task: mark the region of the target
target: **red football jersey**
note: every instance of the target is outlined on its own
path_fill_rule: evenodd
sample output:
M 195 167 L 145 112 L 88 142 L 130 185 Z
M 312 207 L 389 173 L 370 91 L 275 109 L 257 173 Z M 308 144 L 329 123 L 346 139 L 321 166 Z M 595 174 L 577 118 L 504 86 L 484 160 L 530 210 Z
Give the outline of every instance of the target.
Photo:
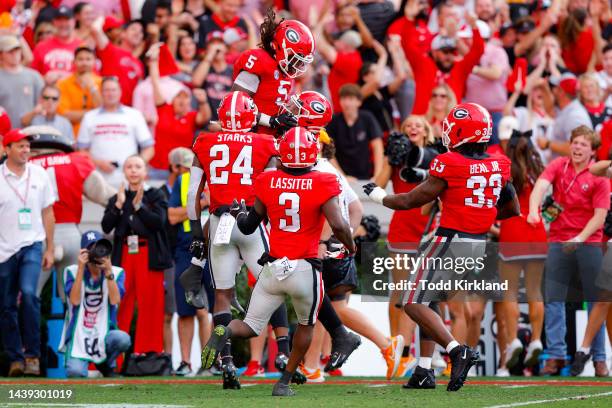
M 253 205 L 255 197 L 253 181 L 265 168 L 270 159 L 278 154 L 273 136 L 253 133 L 229 132 L 218 132 L 216 133 L 202 133 L 195 142 L 193 149 L 206 175 L 210 193 L 210 212 L 213 212 L 222 205 L 231 205 L 234 199 L 240 200 L 244 199 L 247 205 Z
M 496 205 L 501 191 L 509 179 L 511 162 L 506 156 L 489 156 L 483 159 L 473 159 L 456 152 L 448 152 L 438 156 L 431 162 L 429 174 L 447 181 L 447 187 L 440 197 L 442 202 L 442 211 L 440 227 L 452 229 L 471 234 L 480 234 L 488 232 L 497 215 Z
M 77 152 L 71 153 L 58 153 L 31 158 L 31 162 L 39 165 L 46 169 L 58 199 L 53 206 L 56 222 L 57 224 L 66 223 L 80 223 L 82 214 L 82 204 L 83 186 L 85 181 L 95 169 L 95 166 L 89 157 L 85 154 Z
M 270 116 L 278 114 L 280 105 L 288 101 L 294 83 L 293 79 L 285 75 L 280 69 L 275 59 L 268 54 L 265 50 L 259 48 L 248 50 L 243 52 L 234 65 L 233 81 L 242 70 L 256 75 L 259 79 L 259 85 L 257 91 L 252 97 L 259 111 Z
M 341 189 L 337 176 L 331 173 L 312 171 L 300 176 L 291 175 L 281 170 L 275 170 L 261 174 L 255 181 L 255 192 L 258 199 L 266 206 L 268 218 L 270 222 L 270 255 L 277 258 L 285 257 L 292 259 L 316 258 L 318 254 L 318 244 L 324 221 L 322 205 L 331 198 L 340 194 Z

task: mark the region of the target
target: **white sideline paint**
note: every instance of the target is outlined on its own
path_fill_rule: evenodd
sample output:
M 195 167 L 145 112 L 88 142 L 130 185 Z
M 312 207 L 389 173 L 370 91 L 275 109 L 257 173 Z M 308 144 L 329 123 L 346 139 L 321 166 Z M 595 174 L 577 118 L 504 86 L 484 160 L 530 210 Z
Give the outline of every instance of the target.
M 541 400 L 537 400 L 521 402 L 500 405 L 490 406 L 485 408 L 507 408 L 548 403 L 564 401 L 573 400 L 581 400 L 590 398 L 594 398 L 608 396 L 612 395 L 612 391 L 610 392 L 601 393 L 595 394 L 590 394 L 573 396 L 560 398 Z

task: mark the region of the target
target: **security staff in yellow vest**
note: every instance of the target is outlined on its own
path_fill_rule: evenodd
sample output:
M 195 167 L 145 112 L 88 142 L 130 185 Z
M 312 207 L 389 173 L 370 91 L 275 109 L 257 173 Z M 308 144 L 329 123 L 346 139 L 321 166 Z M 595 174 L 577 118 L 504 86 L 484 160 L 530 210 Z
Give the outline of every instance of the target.
M 168 208 L 168 219 L 171 225 L 178 227 L 175 244 L 174 253 L 175 275 L 174 286 L 176 306 L 176 311 L 179 317 L 178 322 L 178 332 L 181 355 L 181 362 L 176 371 L 177 375 L 189 375 L 192 371 L 190 360 L 192 342 L 194 335 L 194 316 L 198 318 L 200 344 L 206 344 L 210 331 L 210 325 L 208 317 L 208 310 L 212 310 L 212 306 L 204 309 L 196 309 L 186 303 L 184 290 L 178 279 L 181 273 L 189 267 L 192 255 L 188 252 L 191 241 L 191 229 L 186 208 L 190 174 L 190 169 L 194 156 L 191 150 L 180 147 L 172 150 L 169 155 L 169 161 L 172 173 L 179 174 L 171 189 Z M 208 207 L 207 199 L 203 198 L 201 204 L 202 209 Z M 204 273 L 204 280 L 211 275 L 206 267 Z M 210 281 L 204 283 L 204 287 L 212 288 Z M 211 295 L 207 299 L 215 299 Z

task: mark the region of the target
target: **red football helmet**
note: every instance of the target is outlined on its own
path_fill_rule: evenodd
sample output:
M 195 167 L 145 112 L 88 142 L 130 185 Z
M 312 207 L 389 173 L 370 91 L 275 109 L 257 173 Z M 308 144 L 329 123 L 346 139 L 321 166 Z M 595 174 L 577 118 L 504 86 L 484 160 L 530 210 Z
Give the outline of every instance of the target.
M 320 93 L 313 91 L 305 91 L 299 94 L 294 95 L 290 98 L 290 102 L 282 106 L 283 109 L 292 113 L 298 118 L 298 126 L 307 128 L 310 131 L 317 131 L 321 128 L 325 127 L 331 120 L 333 111 L 330 102 Z
M 280 160 L 283 166 L 290 168 L 304 168 L 312 166 L 316 163 L 319 150 L 316 138 L 313 134 L 304 128 L 300 127 L 295 127 L 286 132 L 279 142 L 279 146 Z
M 462 103 L 455 106 L 444 120 L 442 126 L 442 131 L 443 135 L 442 140 L 444 145 L 450 149 L 453 149 L 466 143 L 488 143 L 492 133 L 492 120 L 490 114 L 485 108 L 478 104 L 474 103 Z
M 315 47 L 315 42 L 312 34 L 309 28 L 298 20 L 285 20 L 280 23 L 276 29 L 274 36 L 273 43 L 275 50 L 275 57 L 279 66 L 284 73 L 291 78 L 295 78 L 305 73 L 308 65 L 313 62 L 313 55 Z
M 258 110 L 252 98 L 245 93 L 240 91 L 233 91 L 224 96 L 217 110 L 219 120 L 222 130 L 236 132 L 245 132 L 250 130 L 255 125 L 257 118 Z

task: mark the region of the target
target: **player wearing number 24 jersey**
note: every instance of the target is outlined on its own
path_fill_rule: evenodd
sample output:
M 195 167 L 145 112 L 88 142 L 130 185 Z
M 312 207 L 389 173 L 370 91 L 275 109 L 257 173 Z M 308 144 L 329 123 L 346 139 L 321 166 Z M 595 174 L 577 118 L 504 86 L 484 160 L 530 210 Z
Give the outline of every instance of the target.
M 443 143 L 450 151 L 439 156 L 431 162 L 429 178 L 408 193 L 389 195 L 381 188 L 372 183 L 365 185 L 364 190 L 373 200 L 395 210 L 406 210 L 419 207 L 438 198 L 442 201 L 442 217 L 434 238 L 421 250 L 425 257 L 443 258 L 452 243 L 467 242 L 484 256 L 485 235 L 496 218 L 501 219 L 521 214 L 516 194 L 509 180 L 510 162 L 507 158 L 499 156 L 488 156 L 485 152 L 492 130 L 492 121 L 489 112 L 478 104 L 466 103 L 455 106 L 443 122 Z M 447 391 L 457 391 L 463 386 L 469 370 L 478 360 L 479 354 L 465 345 L 460 345 L 453 337 L 438 314 L 423 303 L 433 300 L 438 293 L 424 289 L 421 284 L 424 280 L 428 282 L 438 282 L 440 275 L 449 277 L 442 271 L 421 267 L 410 276 L 415 286 L 406 292 L 404 311 L 420 326 L 427 328 L 429 336 L 448 351 L 452 363 L 451 377 L 447 387 Z M 405 388 L 435 388 L 435 379 L 430 368 L 418 366 Z M 439 293 L 452 299 L 453 293 Z

